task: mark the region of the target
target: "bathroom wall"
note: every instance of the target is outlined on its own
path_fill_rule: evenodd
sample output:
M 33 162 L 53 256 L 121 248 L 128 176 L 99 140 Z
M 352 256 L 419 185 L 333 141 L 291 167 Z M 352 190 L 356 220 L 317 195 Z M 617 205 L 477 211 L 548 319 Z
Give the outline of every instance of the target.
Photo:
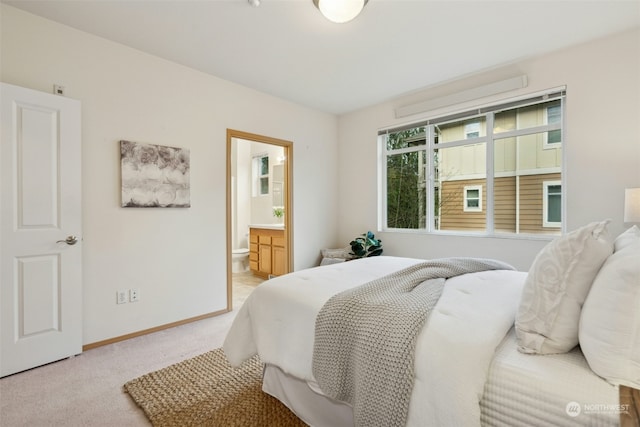
M 273 197 L 273 167 L 278 164 L 282 164 L 280 159 L 284 156 L 284 151 L 282 147 L 273 145 L 256 143 L 251 144 L 251 158 L 265 154 L 269 155 L 269 195 L 251 195 L 251 215 L 250 224 L 278 224 L 283 222 L 273 215 L 273 208 L 274 204 Z
M 251 163 L 249 159 L 251 158 L 251 146 L 249 141 L 238 140 L 234 138 L 232 141 L 232 187 L 232 249 L 248 248 L 248 226 L 251 216 Z
M 232 143 L 232 174 L 233 182 L 232 205 L 232 242 L 233 248 L 248 248 L 248 233 L 250 224 L 281 224 L 283 219 L 279 219 L 273 215 L 273 208 L 274 204 L 273 197 L 273 170 L 274 166 L 281 164 L 284 151 L 283 147 L 233 138 Z M 253 157 L 269 154 L 270 188 L 268 195 L 253 195 Z

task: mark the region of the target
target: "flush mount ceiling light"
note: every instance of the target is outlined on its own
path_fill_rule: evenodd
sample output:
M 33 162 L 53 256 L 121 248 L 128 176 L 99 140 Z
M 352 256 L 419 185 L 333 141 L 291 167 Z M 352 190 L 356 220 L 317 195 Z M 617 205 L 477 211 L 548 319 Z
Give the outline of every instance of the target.
M 327 19 L 336 23 L 344 23 L 350 21 L 359 15 L 369 0 L 312 0 L 314 4 Z

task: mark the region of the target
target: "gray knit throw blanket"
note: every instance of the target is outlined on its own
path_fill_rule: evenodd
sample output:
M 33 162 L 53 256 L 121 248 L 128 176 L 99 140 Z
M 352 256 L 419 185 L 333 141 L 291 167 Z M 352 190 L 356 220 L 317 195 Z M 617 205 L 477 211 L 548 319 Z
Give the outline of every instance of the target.
M 379 427 L 405 426 L 407 418 L 414 377 L 413 365 L 416 340 L 430 312 L 440 297 L 446 279 L 463 274 L 487 270 L 514 270 L 512 266 L 495 260 L 468 258 L 447 258 L 423 262 L 335 295 L 321 308 L 316 320 L 312 372 L 324 394 L 334 399 L 347 402 L 353 406 L 355 426 Z

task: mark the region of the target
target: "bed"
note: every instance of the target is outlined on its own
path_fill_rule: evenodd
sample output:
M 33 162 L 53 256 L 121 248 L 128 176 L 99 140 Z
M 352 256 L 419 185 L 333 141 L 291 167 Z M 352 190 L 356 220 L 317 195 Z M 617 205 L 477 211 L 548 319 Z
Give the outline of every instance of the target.
M 514 322 L 522 305 L 528 279 L 533 273 L 504 270 L 492 270 L 465 274 L 447 279 L 441 295 L 417 337 L 413 365 L 413 384 L 406 419 L 406 426 L 479 425 L 511 426 L 518 425 L 576 425 L 619 426 L 621 408 L 617 383 L 607 381 L 593 371 L 579 345 L 559 354 L 530 355 L 520 349 Z M 352 405 L 325 396 L 313 374 L 314 335 L 316 318 L 324 305 L 334 295 L 420 263 L 425 260 L 388 256 L 381 256 L 312 268 L 272 279 L 260 285 L 241 307 L 225 340 L 223 348 L 231 364 L 237 365 L 257 353 L 265 365 L 263 389 L 280 400 L 309 425 L 332 427 L 362 425 L 354 418 Z M 609 240 L 609 256 L 613 251 L 613 242 Z M 586 234 L 593 237 L 593 228 Z M 630 386 L 636 386 L 632 376 Z

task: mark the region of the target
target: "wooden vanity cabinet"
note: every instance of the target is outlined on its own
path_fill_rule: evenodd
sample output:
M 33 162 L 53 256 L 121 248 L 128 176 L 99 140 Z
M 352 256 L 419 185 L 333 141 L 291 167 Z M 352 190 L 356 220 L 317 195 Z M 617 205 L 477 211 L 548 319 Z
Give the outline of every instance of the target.
M 277 276 L 287 273 L 287 260 L 285 244 L 284 230 L 280 229 L 258 228 L 250 227 L 250 252 L 249 256 L 250 268 L 253 274 L 263 278 L 268 279 L 270 275 Z

